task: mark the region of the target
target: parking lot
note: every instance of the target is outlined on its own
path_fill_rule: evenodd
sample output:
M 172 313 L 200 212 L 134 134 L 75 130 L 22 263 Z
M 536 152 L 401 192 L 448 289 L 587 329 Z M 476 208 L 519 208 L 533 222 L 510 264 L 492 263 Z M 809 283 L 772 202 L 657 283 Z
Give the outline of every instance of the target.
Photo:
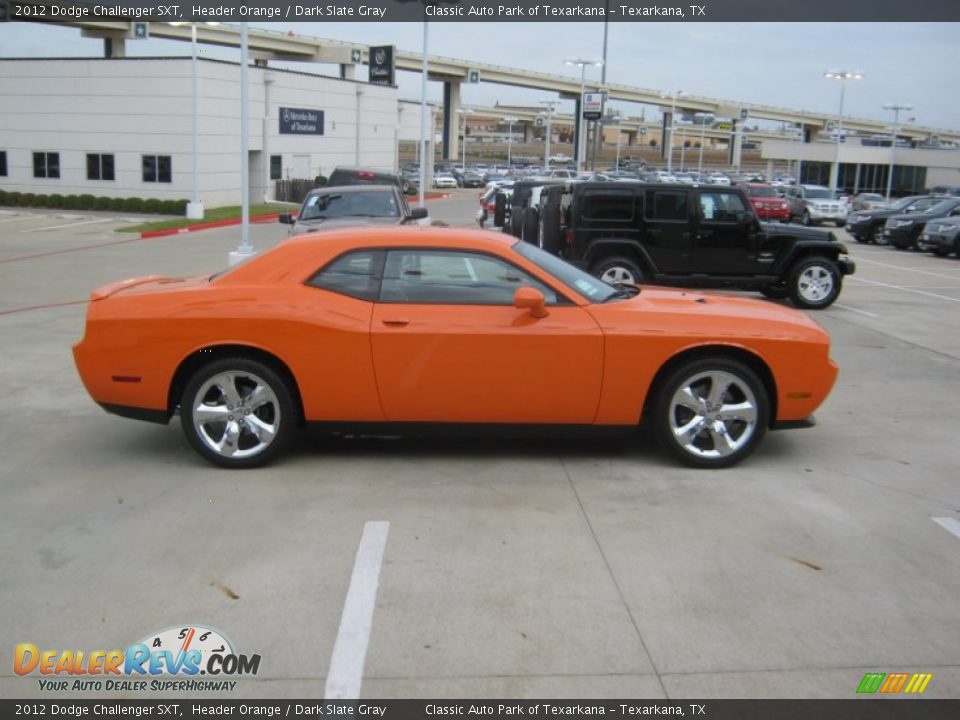
M 960 537 L 948 531 L 960 521 L 957 385 L 960 372 L 960 261 L 857 244 L 840 231 L 858 265 L 835 306 L 813 315 L 831 334 L 841 377 L 812 429 L 771 433 L 747 463 L 725 471 L 700 471 L 682 468 L 643 437 L 636 441 L 340 439 L 304 434 L 291 454 L 266 469 L 230 473 L 205 464 L 188 446 L 176 421 L 167 427 L 110 417 L 90 400 L 75 371 L 70 348 L 82 336 L 86 297 L 97 285 L 132 276 L 214 273 L 240 241 L 237 227 L 144 240 L 114 231 L 127 220 L 117 215 L 4 210 L 0 210 L 0 394 L 7 400 L 0 424 L 4 521 L 1 527 L 0 648 L 30 641 L 41 648 L 106 650 L 125 647 L 163 628 L 189 624 L 220 629 L 240 652 L 263 656 L 258 676 L 238 680 L 235 697 L 322 697 L 364 526 L 372 520 L 389 523 L 361 689 L 364 697 L 852 697 L 865 672 L 933 672 L 925 697 L 960 697 Z M 458 190 L 429 204 L 433 219 L 473 226 L 477 191 Z M 0 672 L 0 693 L 7 697 L 41 696 L 36 677 L 18 678 L 7 661 Z M 262 251 L 286 235 L 283 226 L 265 223 L 251 228 L 253 246 Z

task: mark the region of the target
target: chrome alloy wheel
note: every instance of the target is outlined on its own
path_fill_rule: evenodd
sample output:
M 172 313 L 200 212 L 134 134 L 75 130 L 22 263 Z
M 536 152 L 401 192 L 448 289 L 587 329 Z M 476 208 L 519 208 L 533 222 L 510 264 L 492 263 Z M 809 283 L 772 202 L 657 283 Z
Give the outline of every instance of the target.
M 216 374 L 205 381 L 194 395 L 192 405 L 192 420 L 197 436 L 206 447 L 221 457 L 238 459 L 254 457 L 265 451 L 276 438 L 281 419 L 280 403 L 275 393 L 263 379 L 254 373 L 243 371 L 230 371 Z
M 754 393 L 746 382 L 732 373 L 720 370 L 710 370 L 690 376 L 673 394 L 669 407 L 669 427 L 678 445 L 690 455 L 701 458 L 725 458 L 735 454 L 747 445 L 756 432 L 758 419 L 758 404 Z
M 821 304 L 834 290 L 834 275 L 826 268 L 820 265 L 811 265 L 802 271 L 797 280 L 797 290 L 800 296 L 807 302 L 813 305 Z
M 602 273 L 599 279 L 611 285 L 621 284 L 636 284 L 638 280 L 629 269 L 619 265 L 615 265 L 610 267 Z

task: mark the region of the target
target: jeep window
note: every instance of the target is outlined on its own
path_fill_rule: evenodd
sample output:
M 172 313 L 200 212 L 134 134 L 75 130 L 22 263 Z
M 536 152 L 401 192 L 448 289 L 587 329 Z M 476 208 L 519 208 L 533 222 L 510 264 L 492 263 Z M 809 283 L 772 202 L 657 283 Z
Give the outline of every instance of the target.
M 575 291 L 585 299 L 592 302 L 599 303 L 604 302 L 617 293 L 617 289 L 592 276 L 561 259 L 528 242 L 518 241 L 512 246 L 513 250 L 531 262 Z
M 700 196 L 700 204 L 701 218 L 704 220 L 722 222 L 736 222 L 742 218 L 746 212 L 743 201 L 737 193 L 725 192 L 703 191 Z
M 645 216 L 647 220 L 686 221 L 688 216 L 687 201 L 687 191 L 680 191 L 650 190 L 648 194 L 648 199 L 645 210 Z
M 635 216 L 634 206 L 635 196 L 632 190 L 623 190 L 605 189 L 601 191 L 589 191 L 584 193 L 583 200 L 582 215 L 585 220 L 602 221 L 632 221 Z

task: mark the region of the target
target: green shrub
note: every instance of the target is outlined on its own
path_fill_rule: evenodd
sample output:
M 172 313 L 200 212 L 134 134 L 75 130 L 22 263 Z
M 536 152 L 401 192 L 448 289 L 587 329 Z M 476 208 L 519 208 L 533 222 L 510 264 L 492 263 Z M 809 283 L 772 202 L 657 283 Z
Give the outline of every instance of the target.
M 124 198 L 109 198 L 109 210 L 114 211 L 124 211 L 126 208 L 126 202 Z
M 110 198 L 103 196 L 94 198 L 93 209 L 96 210 L 108 210 L 110 207 Z
M 125 200 L 124 205 L 124 210 L 131 212 L 142 212 L 143 208 L 143 198 L 131 197 Z
M 161 212 L 161 200 L 154 198 L 143 200 L 142 212 L 156 214 Z
M 34 207 L 39 207 L 43 208 L 48 207 L 49 199 L 48 195 L 42 194 L 37 194 L 34 200 Z
M 35 205 L 36 198 L 36 194 L 32 193 L 26 193 L 21 195 L 19 205 L 22 206 L 31 207 Z
M 174 200 L 165 200 L 161 202 L 161 206 L 159 212 L 163 214 L 170 215 L 174 215 L 178 214 L 179 210 L 178 201 Z
M 78 209 L 78 196 L 74 195 L 68 195 L 63 197 L 63 202 L 62 207 L 65 209 Z
M 64 196 L 59 194 L 51 194 L 48 199 L 48 207 L 53 208 L 60 208 L 64 207 Z
M 83 210 L 88 210 L 92 209 L 95 201 L 95 197 L 90 194 L 83 194 L 78 197 L 77 204 L 77 208 Z
M 5 205 L 7 204 L 8 200 L 8 194 L 6 191 L 0 190 L 0 206 Z
M 7 195 L 7 204 L 11 206 L 18 206 L 20 198 L 22 194 L 18 192 L 9 192 Z

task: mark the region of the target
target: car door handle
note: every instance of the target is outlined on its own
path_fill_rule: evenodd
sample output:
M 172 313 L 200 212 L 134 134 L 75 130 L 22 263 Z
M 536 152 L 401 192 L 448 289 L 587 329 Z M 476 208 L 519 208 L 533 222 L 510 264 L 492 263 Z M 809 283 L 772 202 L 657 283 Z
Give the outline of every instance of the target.
M 384 319 L 381 321 L 383 325 L 394 327 L 400 327 L 407 326 L 411 322 L 407 319 L 399 318 L 394 319 Z

